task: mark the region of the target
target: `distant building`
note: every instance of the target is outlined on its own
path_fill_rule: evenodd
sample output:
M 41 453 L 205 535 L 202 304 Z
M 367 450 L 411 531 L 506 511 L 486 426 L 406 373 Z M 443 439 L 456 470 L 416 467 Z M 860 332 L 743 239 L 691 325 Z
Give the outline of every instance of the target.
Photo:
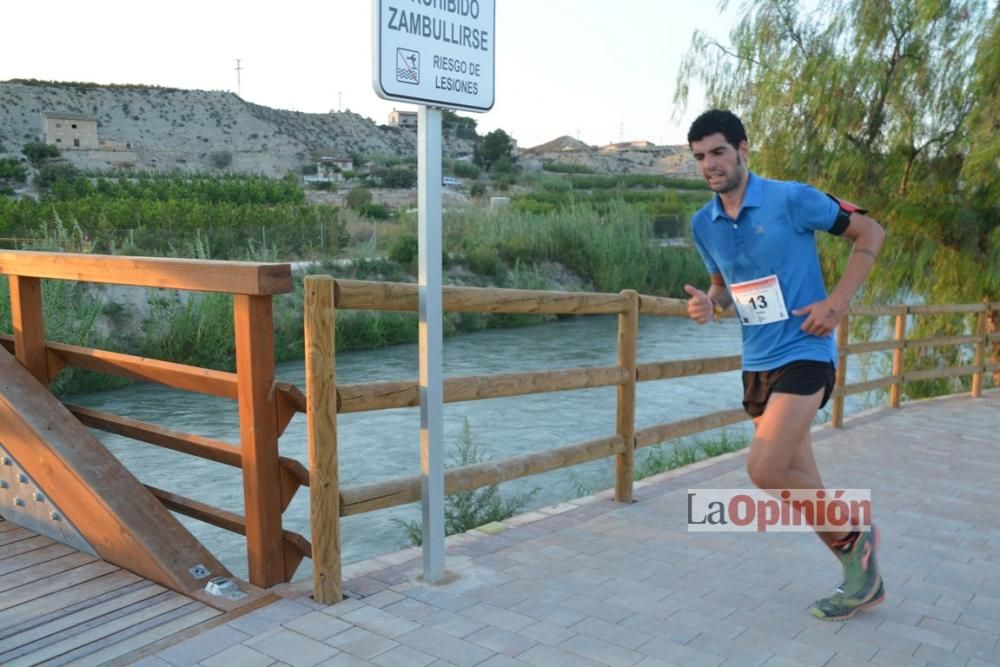
M 394 109 L 388 116 L 389 125 L 399 127 L 417 129 L 417 112 L 409 111 L 401 111 Z
M 320 183 L 325 182 L 338 183 L 344 180 L 343 171 L 353 171 L 354 167 L 353 160 L 349 157 L 329 157 L 325 156 L 320 158 L 317 164 L 317 173 L 314 175 L 306 175 L 303 180 L 307 183 Z
M 41 112 L 43 141 L 47 144 L 54 145 L 61 149 L 86 149 L 95 150 L 100 148 L 97 130 L 97 117 L 71 113 Z

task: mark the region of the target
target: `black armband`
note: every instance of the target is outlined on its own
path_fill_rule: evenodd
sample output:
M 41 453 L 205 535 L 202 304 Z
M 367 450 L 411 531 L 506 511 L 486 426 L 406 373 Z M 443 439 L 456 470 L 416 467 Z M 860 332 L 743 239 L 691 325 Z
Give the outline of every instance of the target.
M 867 213 L 868 210 L 850 202 L 827 193 L 827 196 L 834 200 L 838 205 L 838 211 L 837 216 L 833 224 L 829 230 L 829 233 L 839 236 L 844 234 L 850 223 L 850 215 L 855 212 L 862 214 Z

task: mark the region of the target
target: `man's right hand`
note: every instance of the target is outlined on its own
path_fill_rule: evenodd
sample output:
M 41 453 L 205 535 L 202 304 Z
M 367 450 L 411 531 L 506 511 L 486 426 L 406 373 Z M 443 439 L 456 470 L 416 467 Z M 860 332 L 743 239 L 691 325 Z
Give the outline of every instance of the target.
M 704 324 L 712 319 L 714 312 L 714 304 L 709 296 L 704 292 L 689 284 L 684 284 L 684 290 L 690 297 L 687 303 L 687 309 L 690 317 L 700 324 Z

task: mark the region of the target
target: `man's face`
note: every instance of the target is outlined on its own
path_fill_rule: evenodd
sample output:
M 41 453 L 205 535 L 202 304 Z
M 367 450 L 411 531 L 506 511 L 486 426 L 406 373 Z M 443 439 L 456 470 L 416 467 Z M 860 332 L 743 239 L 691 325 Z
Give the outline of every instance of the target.
M 717 193 L 724 194 L 737 189 L 747 174 L 745 165 L 748 152 L 747 142 L 741 142 L 739 150 L 729 144 L 722 133 L 716 133 L 691 143 L 692 153 L 698 164 L 702 174 L 711 189 Z

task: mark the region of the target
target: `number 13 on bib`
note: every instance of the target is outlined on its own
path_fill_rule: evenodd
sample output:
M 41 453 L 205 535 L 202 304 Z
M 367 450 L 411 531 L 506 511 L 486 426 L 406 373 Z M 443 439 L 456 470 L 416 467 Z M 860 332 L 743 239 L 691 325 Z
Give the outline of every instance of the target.
M 732 284 L 730 290 L 736 309 L 741 321 L 745 325 L 762 325 L 787 320 L 788 316 L 780 284 L 776 275 L 766 277 L 745 282 Z

